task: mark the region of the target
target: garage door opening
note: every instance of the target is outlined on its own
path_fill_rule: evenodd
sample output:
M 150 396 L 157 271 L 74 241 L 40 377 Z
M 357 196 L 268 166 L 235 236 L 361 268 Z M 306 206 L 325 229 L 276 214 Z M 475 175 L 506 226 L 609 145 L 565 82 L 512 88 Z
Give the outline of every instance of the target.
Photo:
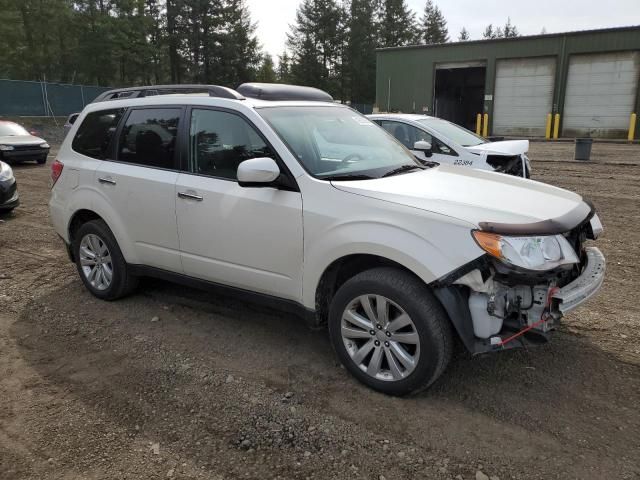
M 448 120 L 471 130 L 475 130 L 476 120 L 476 115 L 483 112 L 485 89 L 486 66 L 482 64 L 445 64 L 436 66 L 436 71 L 433 112 L 436 116 Z

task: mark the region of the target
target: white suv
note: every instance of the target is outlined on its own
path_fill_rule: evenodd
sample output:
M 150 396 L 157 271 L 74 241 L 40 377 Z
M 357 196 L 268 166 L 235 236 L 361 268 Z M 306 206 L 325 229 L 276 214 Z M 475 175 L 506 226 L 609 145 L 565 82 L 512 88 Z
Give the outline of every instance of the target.
M 332 343 L 344 366 L 362 382 L 378 390 L 398 396 L 426 388 L 440 376 L 450 360 L 455 336 L 474 354 L 545 342 L 562 315 L 598 291 L 604 277 L 605 260 L 597 248 L 583 245 L 587 239 L 596 239 L 602 228 L 593 207 L 576 194 L 537 182 L 490 172 L 446 166 L 427 167 L 377 125 L 346 106 L 333 103 L 326 93 L 303 87 L 246 84 L 236 90 L 218 90 L 210 95 L 178 95 L 109 101 L 87 105 L 67 136 L 52 167 L 53 185 L 49 211 L 56 230 L 63 239 L 87 289 L 97 297 L 111 301 L 132 292 L 139 276 L 154 276 L 276 303 L 299 312 L 314 325 L 327 323 Z

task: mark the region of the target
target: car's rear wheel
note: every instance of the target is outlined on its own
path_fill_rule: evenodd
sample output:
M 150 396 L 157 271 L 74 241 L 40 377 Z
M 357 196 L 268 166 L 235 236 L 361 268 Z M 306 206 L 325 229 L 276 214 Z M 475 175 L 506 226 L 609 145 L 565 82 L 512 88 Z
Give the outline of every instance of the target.
M 430 386 L 442 373 L 450 361 L 452 349 L 452 339 L 450 322 L 442 307 L 426 285 L 411 273 L 395 268 L 385 268 L 369 270 L 359 274 L 344 283 L 333 298 L 329 315 L 329 329 L 332 343 L 343 365 L 359 380 L 372 388 L 391 395 L 404 395 L 417 392 Z
M 77 268 L 82 281 L 86 287 L 94 296 L 106 300 L 114 300 L 129 294 L 137 286 L 137 278 L 131 274 L 113 234 L 106 224 L 101 220 L 92 220 L 82 225 L 76 233 L 73 248 Z

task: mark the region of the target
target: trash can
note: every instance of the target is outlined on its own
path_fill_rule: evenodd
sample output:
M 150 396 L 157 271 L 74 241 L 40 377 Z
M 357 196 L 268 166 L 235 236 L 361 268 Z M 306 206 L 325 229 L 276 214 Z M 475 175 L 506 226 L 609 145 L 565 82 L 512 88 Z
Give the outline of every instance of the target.
M 589 138 L 575 138 L 575 151 L 574 160 L 581 160 L 586 161 L 590 160 L 591 149 L 592 147 L 593 139 Z

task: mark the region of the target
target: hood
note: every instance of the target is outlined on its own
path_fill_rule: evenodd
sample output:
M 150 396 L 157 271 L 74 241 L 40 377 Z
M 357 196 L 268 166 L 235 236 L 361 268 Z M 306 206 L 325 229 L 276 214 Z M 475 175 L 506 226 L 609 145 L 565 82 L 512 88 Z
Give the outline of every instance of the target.
M 511 140 L 509 141 L 503 141 L 491 142 L 474 146 L 465 147 L 467 150 L 476 153 L 481 153 L 486 152 L 487 154 L 508 155 L 519 155 L 528 152 L 529 148 L 529 140 Z
M 575 224 L 583 220 L 591 209 L 578 194 L 539 182 L 477 169 L 463 169 L 444 164 L 431 169 L 379 179 L 355 181 L 332 181 L 335 188 L 347 192 L 407 206 L 456 218 L 487 230 L 486 225 L 510 226 L 519 225 L 523 234 L 529 226 L 554 225 L 556 229 L 565 227 L 552 220 L 563 218 L 565 223 L 573 221 L 576 215 L 581 217 Z M 574 225 L 563 231 L 570 230 Z
M 30 135 L 15 135 L 13 136 L 0 136 L 0 144 L 7 145 L 38 145 L 46 142 L 44 140 L 36 136 Z

